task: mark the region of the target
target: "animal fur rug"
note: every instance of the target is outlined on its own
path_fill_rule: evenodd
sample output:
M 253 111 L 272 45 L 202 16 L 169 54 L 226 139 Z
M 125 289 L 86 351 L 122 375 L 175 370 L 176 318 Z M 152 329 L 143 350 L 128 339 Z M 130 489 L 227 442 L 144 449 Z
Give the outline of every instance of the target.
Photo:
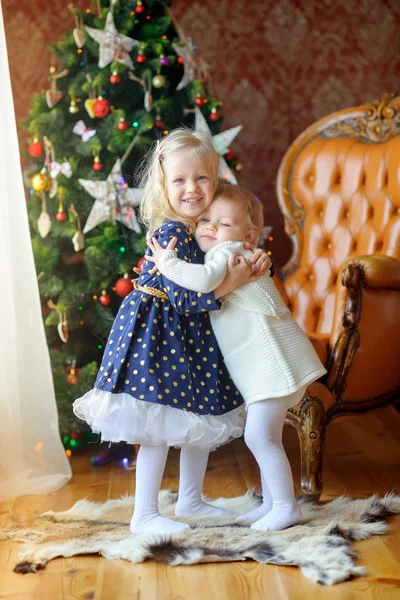
M 331 585 L 365 573 L 365 569 L 354 562 L 357 556 L 350 543 L 388 532 L 385 517 L 400 512 L 400 496 L 392 493 L 382 498 L 351 499 L 343 496 L 324 504 L 302 503 L 302 522 L 298 525 L 279 532 L 263 532 L 249 529 L 249 523 L 240 524 L 235 521 L 236 514 L 242 514 L 259 505 L 262 500 L 252 491 L 239 498 L 215 500 L 212 504 L 229 508 L 236 513 L 234 517 L 194 517 L 180 520 L 191 524 L 191 529 L 171 535 L 130 534 L 129 527 L 134 501 L 132 496 L 99 503 L 81 500 L 65 512 L 48 511 L 25 522 L 15 522 L 0 531 L 0 539 L 9 539 L 27 544 L 20 553 L 19 561 L 14 570 L 18 573 L 34 572 L 44 567 L 48 561 L 58 556 L 69 557 L 81 554 L 99 553 L 108 559 L 122 559 L 137 563 L 151 559 L 171 565 L 193 564 L 206 562 L 255 560 L 260 563 L 298 566 L 305 576 L 320 584 Z M 177 495 L 170 491 L 161 491 L 160 496 L 160 511 L 167 516 L 172 516 Z

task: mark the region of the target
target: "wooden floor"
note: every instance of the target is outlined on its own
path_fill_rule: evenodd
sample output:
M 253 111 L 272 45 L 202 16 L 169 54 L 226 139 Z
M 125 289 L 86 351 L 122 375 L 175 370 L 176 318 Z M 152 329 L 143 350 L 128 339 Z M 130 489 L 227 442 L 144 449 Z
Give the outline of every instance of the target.
M 127 599 L 144 600 L 318 600 L 373 600 L 400 599 L 400 516 L 391 519 L 391 528 L 388 534 L 354 544 L 360 555 L 359 562 L 367 568 L 368 576 L 327 588 L 313 583 L 304 577 L 297 568 L 260 565 L 253 562 L 171 567 L 150 562 L 136 565 L 122 561 L 108 561 L 101 557 L 89 556 L 54 560 L 39 574 L 18 575 L 12 572 L 17 557 L 18 543 L 0 542 L 0 599 L 49 600 L 123 600 Z M 331 499 L 342 494 L 365 497 L 375 492 L 382 494 L 395 488 L 400 489 L 400 416 L 391 406 L 355 419 L 333 423 L 329 428 L 325 458 L 324 480 L 325 484 L 323 499 Z M 24 515 L 47 510 L 65 510 L 82 497 L 99 502 L 127 493 L 133 493 L 134 475 L 119 466 L 92 468 L 87 453 L 72 458 L 74 476 L 69 485 L 49 496 L 28 496 L 0 504 L 0 526 L 9 514 Z M 240 495 L 250 487 L 259 486 L 255 462 L 241 440 L 211 454 L 204 492 L 212 497 Z M 299 458 L 296 432 L 290 427 L 285 427 L 284 440 L 297 484 L 299 480 Z M 178 452 L 173 450 L 170 454 L 163 484 L 164 488 L 176 489 Z

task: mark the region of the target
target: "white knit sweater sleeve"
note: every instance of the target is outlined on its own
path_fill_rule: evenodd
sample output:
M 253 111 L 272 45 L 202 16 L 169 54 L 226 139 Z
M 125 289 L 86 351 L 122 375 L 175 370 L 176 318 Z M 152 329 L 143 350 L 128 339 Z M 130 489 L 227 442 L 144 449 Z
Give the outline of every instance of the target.
M 224 279 L 227 271 L 227 263 L 230 253 L 227 249 L 216 252 L 212 258 L 205 264 L 191 264 L 177 258 L 174 250 L 170 250 L 164 253 L 158 265 L 158 269 L 164 276 L 183 288 L 203 293 L 208 293 L 214 291 Z

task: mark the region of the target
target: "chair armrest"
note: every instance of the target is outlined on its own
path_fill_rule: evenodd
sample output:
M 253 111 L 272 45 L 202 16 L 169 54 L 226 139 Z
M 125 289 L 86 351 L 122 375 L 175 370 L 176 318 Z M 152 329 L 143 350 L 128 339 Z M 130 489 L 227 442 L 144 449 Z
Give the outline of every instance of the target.
M 400 260 L 386 255 L 365 255 L 347 260 L 342 271 L 342 284 L 347 288 L 351 278 L 348 266 L 359 267 L 362 271 L 362 277 L 361 284 L 367 287 L 375 288 L 400 289 Z
M 400 361 L 397 349 L 400 344 L 400 261 L 384 255 L 371 255 L 351 258 L 344 265 L 341 275 L 341 285 L 338 285 L 335 309 L 335 319 L 331 339 L 333 350 L 328 366 L 326 381 L 327 386 L 337 399 L 345 398 L 350 402 L 355 402 L 378 396 L 386 390 L 400 385 Z

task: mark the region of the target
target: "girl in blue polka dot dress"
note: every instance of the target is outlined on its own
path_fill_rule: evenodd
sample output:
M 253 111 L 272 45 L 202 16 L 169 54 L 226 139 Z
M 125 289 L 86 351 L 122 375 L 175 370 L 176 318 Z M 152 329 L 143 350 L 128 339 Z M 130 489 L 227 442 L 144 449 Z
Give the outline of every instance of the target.
M 181 448 L 179 492 L 175 513 L 178 517 L 194 515 L 216 515 L 228 512 L 202 502 L 201 491 L 210 450 L 243 434 L 243 400 L 228 374 L 210 324 L 208 311 L 219 310 L 220 304 L 217 299 L 265 272 L 271 265 L 266 253 L 256 250 L 250 260 L 232 255 L 226 278 L 214 292 L 203 294 L 182 288 L 168 280 L 159 272 L 152 274 L 152 262 L 146 261 L 134 289 L 123 301 L 111 330 L 94 388 L 73 403 L 74 413 L 89 424 L 93 431 L 101 434 L 102 440 L 140 444 L 136 470 L 135 508 L 130 527 L 133 533 L 172 533 L 189 527 L 185 524 L 163 517 L 158 510 L 158 495 L 170 445 Z M 176 236 L 176 256 L 188 262 L 202 263 L 205 257 L 193 236 L 196 220 L 211 202 L 218 182 L 219 158 L 214 149 L 209 135 L 178 128 L 161 140 L 148 158 L 143 180 L 144 186 L 141 214 L 147 230 L 164 247 Z

